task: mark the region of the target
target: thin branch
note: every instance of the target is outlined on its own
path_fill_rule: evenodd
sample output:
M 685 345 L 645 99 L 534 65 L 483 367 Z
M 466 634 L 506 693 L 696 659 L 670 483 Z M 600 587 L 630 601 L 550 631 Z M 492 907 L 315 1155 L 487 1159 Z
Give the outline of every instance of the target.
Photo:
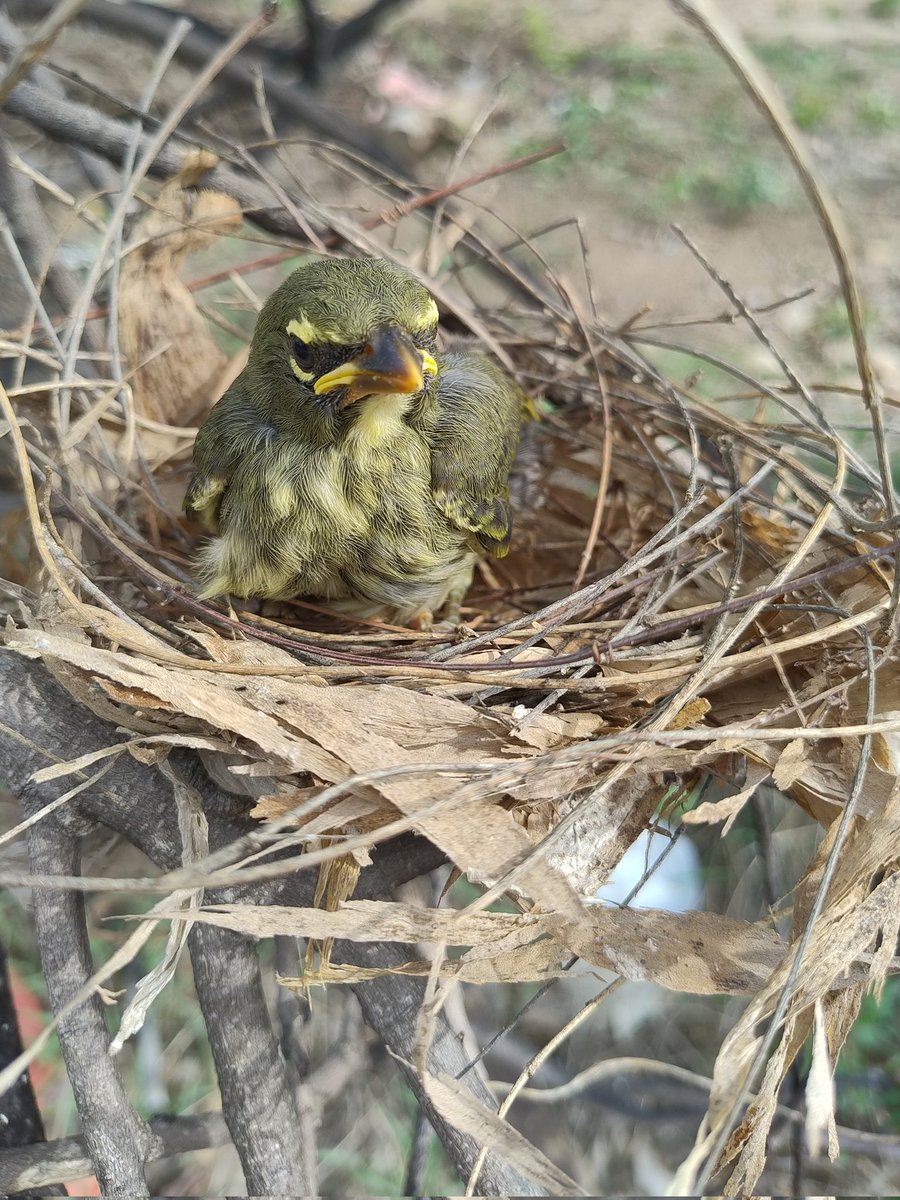
M 13 89 L 31 70 L 41 59 L 64 27 L 84 6 L 87 0 L 60 0 L 38 27 L 30 40 L 16 51 L 0 78 L 0 107 L 2 107 Z
M 416 1044 L 416 1021 L 426 986 L 424 980 L 396 975 L 387 975 L 352 986 L 360 1002 L 366 1021 L 376 1032 L 398 1063 L 460 1176 L 466 1179 L 475 1164 L 480 1148 L 476 1141 L 453 1127 L 435 1109 L 412 1065 Z M 480 1177 L 484 1195 L 539 1195 L 534 1184 L 509 1166 L 496 1153 L 488 1153 Z M 457 1074 L 465 1065 L 465 1051 L 442 1011 L 436 1019 L 436 1032 L 429 1051 L 429 1067 L 433 1073 Z M 401 946 L 340 942 L 334 948 L 334 960 L 381 968 L 403 963 L 407 958 Z M 465 1085 L 483 1105 L 496 1112 L 497 1102 L 476 1071 L 468 1073 Z
M 317 135 L 336 144 L 351 147 L 369 159 L 402 172 L 403 168 L 392 157 L 377 134 L 345 118 L 321 102 L 311 89 L 294 80 L 285 82 L 267 71 L 267 91 L 281 118 L 304 125 Z M 106 0 L 87 0 L 82 15 L 106 30 L 115 31 L 130 39 L 138 39 L 150 44 L 162 45 L 169 35 L 172 24 L 184 16 L 180 10 L 149 3 L 120 4 Z M 271 55 L 266 46 L 254 44 L 225 67 L 219 81 L 223 91 L 230 97 L 245 96 L 249 101 L 254 91 L 253 62 Z M 220 51 L 230 36 L 210 23 L 194 18 L 193 29 L 182 45 L 180 52 L 181 61 L 196 66 L 203 65 Z M 15 13 L 29 16 L 52 10 L 57 0 L 10 0 L 7 7 Z M 150 117 L 148 127 L 156 123 Z M 82 81 L 90 88 L 90 81 Z
M 820 223 L 836 266 L 849 318 L 863 400 L 871 416 L 884 503 L 889 518 L 897 511 L 884 425 L 882 393 L 872 363 L 866 336 L 863 308 L 856 274 L 849 251 L 850 238 L 839 209 L 822 183 L 806 143 L 779 94 L 760 63 L 746 46 L 739 32 L 724 19 L 711 0 L 669 0 L 675 11 L 700 30 L 729 65 L 763 114 L 788 155 Z M 900 599 L 900 592 L 895 588 L 894 609 Z M 900 557 L 898 553 L 897 570 L 900 575 Z

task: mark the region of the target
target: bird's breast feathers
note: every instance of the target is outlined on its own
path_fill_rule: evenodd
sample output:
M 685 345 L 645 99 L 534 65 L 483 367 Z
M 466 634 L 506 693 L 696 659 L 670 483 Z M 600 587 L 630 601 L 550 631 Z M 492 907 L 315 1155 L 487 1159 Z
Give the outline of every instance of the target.
M 438 608 L 461 577 L 471 572 L 472 557 L 466 534 L 449 523 L 436 508 L 431 485 L 431 451 L 427 440 L 404 420 L 411 398 L 400 396 L 378 396 L 361 403 L 352 425 L 340 442 L 324 447 L 300 446 L 293 437 L 278 436 L 250 450 L 239 465 L 228 492 L 243 499 L 232 506 L 226 493 L 220 535 L 200 552 L 205 597 L 227 592 L 283 598 L 306 593 L 334 600 L 355 595 L 371 599 L 373 608 L 389 604 L 401 612 Z M 257 491 L 253 503 L 246 503 L 250 487 Z

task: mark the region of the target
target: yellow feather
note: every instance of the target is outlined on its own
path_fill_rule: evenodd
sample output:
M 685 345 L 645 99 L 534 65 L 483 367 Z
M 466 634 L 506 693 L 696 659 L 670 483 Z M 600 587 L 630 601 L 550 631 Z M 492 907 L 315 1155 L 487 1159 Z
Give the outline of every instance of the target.
M 354 422 L 347 436 L 347 444 L 356 455 L 365 456 L 367 450 L 398 438 L 402 434 L 404 426 L 402 418 L 409 410 L 413 398 L 403 395 L 370 396 L 359 408 Z

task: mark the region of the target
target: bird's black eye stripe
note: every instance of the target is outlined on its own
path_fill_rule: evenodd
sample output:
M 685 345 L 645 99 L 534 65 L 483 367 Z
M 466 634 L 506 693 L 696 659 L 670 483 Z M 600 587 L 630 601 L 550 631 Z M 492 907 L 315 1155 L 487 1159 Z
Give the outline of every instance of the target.
M 294 336 L 291 340 L 291 344 L 293 356 L 297 364 L 302 370 L 307 371 L 311 369 L 313 361 L 312 351 L 309 345 L 298 337 Z

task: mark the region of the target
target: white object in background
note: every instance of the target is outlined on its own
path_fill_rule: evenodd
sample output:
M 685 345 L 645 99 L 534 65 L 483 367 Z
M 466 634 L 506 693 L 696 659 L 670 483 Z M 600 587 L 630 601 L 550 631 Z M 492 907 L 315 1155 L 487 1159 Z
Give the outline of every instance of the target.
M 664 859 L 645 882 L 630 904 L 631 907 L 664 909 L 675 913 L 702 908 L 703 886 L 698 852 L 690 839 L 682 835 Z M 669 838 L 661 834 L 644 831 L 632 845 L 618 864 L 609 882 L 597 892 L 597 898 L 608 903 L 621 904 L 628 897 L 644 874 L 659 860 L 669 845 Z

